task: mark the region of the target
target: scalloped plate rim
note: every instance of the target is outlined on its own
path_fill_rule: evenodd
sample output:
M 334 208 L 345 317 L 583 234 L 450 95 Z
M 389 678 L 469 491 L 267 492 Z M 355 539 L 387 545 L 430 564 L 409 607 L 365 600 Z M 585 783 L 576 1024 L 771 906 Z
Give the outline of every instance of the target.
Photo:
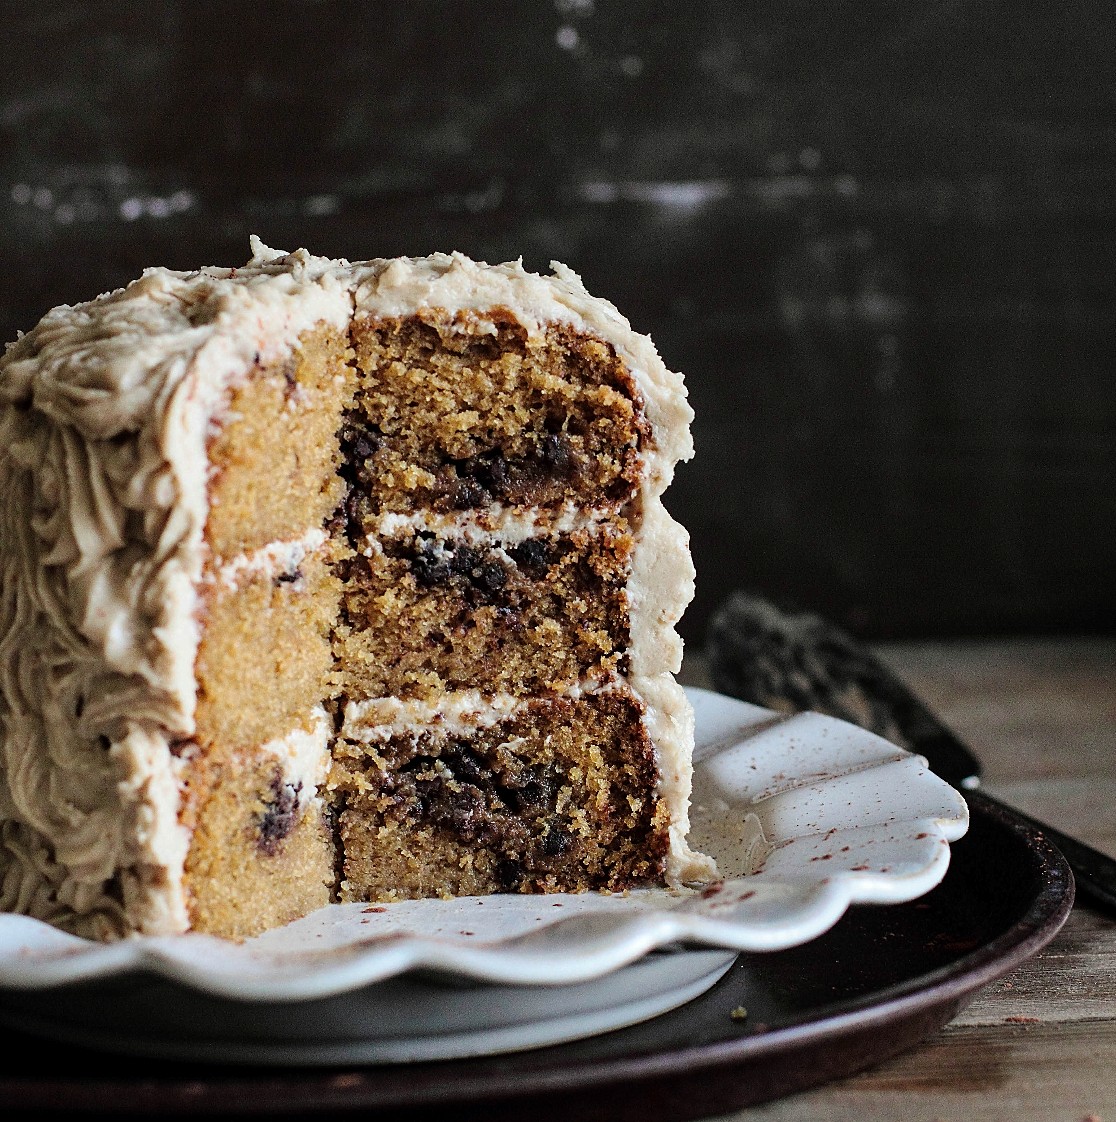
M 912 759 L 921 763 L 928 787 L 952 805 L 953 814 L 921 816 L 901 820 L 939 842 L 925 866 L 906 872 L 840 870 L 826 877 L 796 881 L 757 874 L 748 881 L 758 888 L 803 886 L 797 907 L 767 924 L 680 912 L 677 907 L 615 913 L 610 931 L 579 944 L 523 951 L 523 937 L 473 946 L 404 934 L 354 949 L 336 948 L 324 962 L 308 966 L 303 960 L 322 951 L 285 952 L 290 961 L 273 962 L 272 972 L 251 976 L 237 973 L 237 955 L 255 943 L 233 944 L 202 935 L 146 937 L 106 945 L 78 939 L 37 920 L 8 913 L 0 914 L 0 940 L 10 937 L 12 927 L 30 925 L 32 943 L 66 945 L 64 953 L 35 960 L 0 946 L 0 990 L 42 990 L 137 973 L 153 974 L 208 995 L 236 1000 L 285 1002 L 328 998 L 414 971 L 436 972 L 470 982 L 524 985 L 572 985 L 607 975 L 654 951 L 681 944 L 738 951 L 773 951 L 804 943 L 830 929 L 853 903 L 907 903 L 939 884 L 949 864 L 949 843 L 963 837 L 969 820 L 961 795 L 930 771 L 924 759 L 888 744 L 897 755 L 848 772 L 863 774 Z M 793 719 L 708 691 L 690 687 L 686 691 L 697 711 L 700 743 L 702 707 L 715 702 L 724 713 L 726 703 L 740 713 L 739 738 L 719 736 L 713 750 L 700 751 L 694 770 L 750 739 Z M 229 951 L 227 966 L 219 972 L 173 953 L 202 945 Z M 856 726 L 825 717 L 844 734 L 870 743 L 888 743 Z M 824 774 L 775 795 L 825 786 Z M 533 935 L 579 922 L 575 916 L 534 930 Z M 522 896 L 525 909 L 541 898 Z M 816 836 L 807 830 L 790 840 Z

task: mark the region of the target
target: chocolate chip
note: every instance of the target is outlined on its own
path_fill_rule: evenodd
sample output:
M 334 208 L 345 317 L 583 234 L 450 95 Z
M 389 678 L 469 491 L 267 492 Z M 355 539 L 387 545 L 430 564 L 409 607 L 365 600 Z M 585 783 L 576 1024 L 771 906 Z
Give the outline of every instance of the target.
M 528 810 L 544 804 L 547 793 L 545 785 L 538 780 L 531 780 L 515 793 L 516 801 L 520 810 Z
M 503 589 L 507 582 L 507 574 L 502 566 L 497 561 L 490 561 L 482 566 L 475 578 L 475 583 L 488 593 L 496 593 Z
M 497 449 L 452 462 L 457 479 L 473 481 L 491 494 L 500 495 L 507 489 L 509 478 L 509 465 L 503 453 Z
M 555 779 L 557 775 L 556 769 L 524 768 L 514 782 L 510 779 L 506 780 L 509 802 L 518 813 L 538 812 L 549 806 L 553 795 Z
M 504 891 L 515 891 L 523 881 L 525 872 L 523 863 L 519 860 L 512 858 L 504 858 L 497 862 L 495 871 L 497 882 Z
M 485 799 L 479 789 L 471 785 L 462 785 L 459 789 L 452 791 L 446 799 L 449 823 L 452 829 L 464 840 L 479 840 L 480 836 L 485 833 L 482 815 L 485 808 Z
M 465 743 L 458 741 L 453 741 L 443 751 L 440 758 L 446 767 L 450 769 L 457 778 L 474 782 L 488 775 L 490 771 L 483 761 Z
M 570 834 L 563 828 L 552 825 L 542 842 L 542 852 L 549 857 L 562 857 L 567 855 L 573 847 L 573 840 Z
M 284 782 L 279 774 L 272 779 L 270 786 L 271 797 L 265 804 L 264 810 L 259 819 L 257 847 L 268 856 L 276 856 L 283 840 L 295 829 L 299 816 L 298 800 L 302 785 L 300 781 L 293 785 Z
M 487 800 L 483 791 L 472 783 L 449 783 L 441 776 L 416 779 L 415 786 L 423 816 L 438 825 L 448 829 L 462 841 L 491 845 L 497 837 L 494 825 L 486 814 Z
M 503 496 L 507 492 L 509 485 L 509 470 L 507 461 L 501 453 L 493 453 L 491 458 L 484 462 L 482 470 L 478 471 L 477 477 L 492 494 Z
M 561 434 L 548 434 L 539 442 L 539 457 L 553 475 L 564 475 L 568 473 L 572 465 L 571 449 L 568 438 Z
M 451 495 L 451 502 L 454 508 L 459 510 L 474 509 L 488 505 L 492 500 L 492 495 L 481 483 L 475 480 L 466 478 L 458 480 Z
M 342 452 L 349 461 L 361 462 L 373 456 L 383 445 L 382 433 L 377 429 L 364 426 L 350 421 L 343 426 L 339 435 Z
M 371 459 L 382 446 L 382 441 L 370 433 L 362 433 L 354 442 L 350 455 L 354 461 L 363 467 L 366 462 Z
M 530 537 L 509 551 L 518 566 L 527 570 L 531 576 L 541 576 L 551 564 L 551 553 L 547 543 L 540 539 Z
M 451 569 L 454 574 L 467 576 L 471 577 L 474 572 L 480 568 L 483 558 L 482 551 L 474 547 L 462 544 L 457 546 L 454 550 L 450 564 Z
M 274 582 L 278 585 L 290 583 L 297 583 L 303 579 L 303 573 L 299 567 L 295 567 L 293 570 L 277 575 Z
M 417 582 L 425 587 L 432 587 L 447 582 L 452 574 L 451 564 L 444 554 L 435 552 L 434 542 L 422 542 L 421 550 L 410 560 L 410 566 Z
M 508 574 L 503 564 L 484 550 L 462 543 L 454 546 L 427 540 L 421 542 L 408 561 L 417 582 L 426 588 L 448 582 L 452 577 L 463 578 L 470 587 L 489 597 L 496 595 L 507 586 Z

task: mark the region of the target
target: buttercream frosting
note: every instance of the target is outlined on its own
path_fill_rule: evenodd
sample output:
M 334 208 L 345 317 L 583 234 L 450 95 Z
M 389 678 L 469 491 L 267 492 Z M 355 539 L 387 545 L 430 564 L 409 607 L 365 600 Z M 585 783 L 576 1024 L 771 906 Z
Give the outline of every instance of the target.
M 82 305 L 56 307 L 0 357 L 0 666 L 0 909 L 24 912 L 93 937 L 182 932 L 188 923 L 182 880 L 188 838 L 178 819 L 180 795 L 170 744 L 193 733 L 198 587 L 205 563 L 203 533 L 207 510 L 207 435 L 231 388 L 256 366 L 287 355 L 301 333 L 323 321 L 343 329 L 351 317 L 352 297 L 331 263 L 299 251 L 278 262 L 256 259 L 244 269 L 149 270 L 135 283 Z

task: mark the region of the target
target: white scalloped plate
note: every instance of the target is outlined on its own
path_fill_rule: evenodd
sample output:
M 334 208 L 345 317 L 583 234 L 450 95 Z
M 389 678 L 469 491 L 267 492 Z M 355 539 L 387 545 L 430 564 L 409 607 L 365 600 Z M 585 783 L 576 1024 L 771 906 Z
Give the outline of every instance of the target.
M 967 808 L 957 792 L 929 771 L 926 762 L 855 726 L 813 713 L 787 717 L 707 691 L 688 690 L 697 718 L 691 842 L 716 858 L 723 880 L 698 893 L 648 889 L 620 895 L 501 896 L 405 902 L 383 906 L 335 905 L 239 945 L 202 935 L 135 939 L 105 946 L 82 940 L 25 917 L 0 914 L 0 1019 L 38 1032 L 146 1053 L 265 1062 L 375 1062 L 472 1055 L 558 1042 L 647 1019 L 696 996 L 723 975 L 736 952 L 778 950 L 805 942 L 829 929 L 851 904 L 908 902 L 935 887 L 947 869 L 950 844 L 967 830 Z M 711 951 L 647 955 L 681 943 Z M 53 989 L 48 1009 L 34 991 Z

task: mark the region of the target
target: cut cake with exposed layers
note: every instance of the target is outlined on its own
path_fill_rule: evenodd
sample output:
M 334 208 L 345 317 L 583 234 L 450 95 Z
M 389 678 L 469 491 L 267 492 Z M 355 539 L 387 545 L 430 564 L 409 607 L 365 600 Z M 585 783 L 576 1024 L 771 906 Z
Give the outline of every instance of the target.
M 53 309 L 0 362 L 0 905 L 94 938 L 200 931 L 241 939 L 329 903 L 499 892 L 577 891 L 702 880 L 712 868 L 687 846 L 693 715 L 675 678 L 682 652 L 674 626 L 693 592 L 686 536 L 660 503 L 677 461 L 692 453 L 683 379 L 666 369 L 651 343 L 561 265 L 550 278 L 452 255 L 352 263 L 272 251 L 258 244 L 244 269 L 150 270 L 127 288 L 78 306 Z

